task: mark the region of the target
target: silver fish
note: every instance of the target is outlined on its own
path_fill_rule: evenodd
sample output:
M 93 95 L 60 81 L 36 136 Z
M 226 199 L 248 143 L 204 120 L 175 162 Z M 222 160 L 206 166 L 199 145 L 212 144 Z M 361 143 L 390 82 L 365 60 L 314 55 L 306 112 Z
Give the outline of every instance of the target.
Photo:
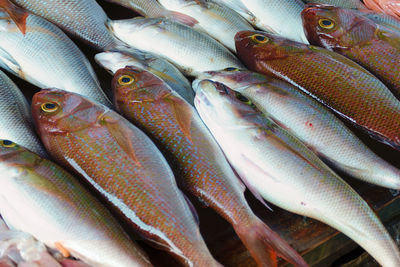
M 147 257 L 138 246 L 133 243 L 107 209 L 95 198 L 71 175 L 51 161 L 46 160 L 18 145 L 8 140 L 0 140 L 0 169 L 1 173 L 0 182 L 0 212 L 7 223 L 13 228 L 30 234 L 50 248 L 60 252 L 65 257 L 72 256 L 80 259 L 94 266 L 114 267 L 127 266 L 151 266 Z
M 229 50 L 215 40 L 208 36 L 195 30 L 188 26 L 163 18 L 159 19 L 155 18 L 135 18 L 135 19 L 111 21 L 109 26 L 117 38 L 128 44 L 130 46 L 144 51 L 153 53 L 170 61 L 187 75 L 194 76 L 203 71 L 217 70 L 229 67 L 245 68 L 242 64 Z
M 359 9 L 366 9 L 365 5 L 359 0 L 303 0 L 303 2 L 307 3 L 311 3 L 326 4 L 344 8 Z
M 163 59 L 154 55 L 134 49 L 125 49 L 123 50 L 119 49 L 119 50 L 103 52 L 96 55 L 95 58 L 96 62 L 112 74 L 115 74 L 118 70 L 127 66 L 133 66 L 147 70 L 151 72 L 163 80 L 175 91 L 189 103 L 193 106 L 194 93 L 190 83 L 187 79 L 174 65 Z
M 233 10 L 223 5 L 220 5 L 211 1 L 205 0 L 158 0 L 167 9 L 185 14 L 194 18 L 198 21 L 200 28 L 205 30 L 203 31 L 227 47 L 232 51 L 235 51 L 235 46 L 234 37 L 236 33 L 245 29 L 254 29 L 248 22 Z
M 35 132 L 33 126 L 29 104 L 24 96 L 17 86 L 4 73 L 0 71 L 0 138 L 14 141 L 19 143 L 34 152 L 44 157 L 48 157 L 46 152 Z
M 257 110 L 251 102 L 242 95 L 221 84 L 217 84 L 208 80 L 204 80 L 197 83 L 195 105 L 200 115 L 218 142 L 233 167 L 250 188 L 272 203 L 291 212 L 310 217 L 321 221 L 344 233 L 356 242 L 368 252 L 383 266 L 400 266 L 400 253 L 396 245 L 378 218 L 365 201 L 345 182 L 326 166 L 318 157 L 296 138 L 280 127 Z
M 0 67 L 41 88 L 57 88 L 67 90 L 78 93 L 107 106 L 111 107 L 112 105 L 102 90 L 92 67 L 86 57 L 72 41 L 57 27 L 41 17 L 31 14 L 26 17 L 26 34 L 22 33 L 14 22 L 12 22 L 8 15 L 0 12 Z
M 243 71 L 232 69 L 222 71 L 204 73 L 198 79 L 208 79 L 222 83 L 248 98 L 266 115 L 279 125 L 298 138 L 321 158 L 325 159 L 341 170 L 363 181 L 393 189 L 400 190 L 400 170 L 394 167 L 376 155 L 366 146 L 335 116 L 327 109 L 315 100 L 304 94 L 295 87 L 283 81 L 249 71 Z
M 11 0 L 32 13 L 42 17 L 55 24 L 59 27 L 68 32 L 99 49 L 109 49 L 118 45 L 118 43 L 109 32 L 105 26 L 108 19 L 107 15 L 95 0 L 67 0 L 69 1 L 61 0 Z

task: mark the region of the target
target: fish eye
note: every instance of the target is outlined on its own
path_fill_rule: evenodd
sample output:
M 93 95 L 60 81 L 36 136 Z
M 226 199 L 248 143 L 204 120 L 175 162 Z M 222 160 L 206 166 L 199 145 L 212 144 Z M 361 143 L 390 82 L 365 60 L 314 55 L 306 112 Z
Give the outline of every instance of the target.
M 320 19 L 319 22 L 319 26 L 322 28 L 326 29 L 330 29 L 334 28 L 335 25 L 333 21 L 329 19 Z
M 133 83 L 134 82 L 134 78 L 131 76 L 127 75 L 123 75 L 118 79 L 118 83 L 121 85 L 129 85 Z
M 229 68 L 225 68 L 224 71 L 233 72 L 239 71 L 239 69 L 237 68 L 231 67 L 227 67 Z
M 11 148 L 16 146 L 17 145 L 13 142 L 9 140 L 2 140 L 1 139 L 0 144 L 2 147 Z
M 43 103 L 41 106 L 41 110 L 47 113 L 52 113 L 56 112 L 59 108 L 59 105 L 57 103 L 51 102 L 46 102 L 48 103 Z
M 265 36 L 260 34 L 255 34 L 251 36 L 251 38 L 254 42 L 262 44 L 265 43 L 266 43 L 270 40 Z
M 236 92 L 235 95 L 236 98 L 240 101 L 248 105 L 252 105 L 252 102 L 246 97 L 241 94 Z

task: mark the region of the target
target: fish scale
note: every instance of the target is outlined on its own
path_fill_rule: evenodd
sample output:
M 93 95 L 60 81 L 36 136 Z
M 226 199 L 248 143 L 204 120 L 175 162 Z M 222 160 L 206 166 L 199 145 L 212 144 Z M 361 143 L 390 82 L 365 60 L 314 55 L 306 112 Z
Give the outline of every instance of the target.
M 117 46 L 117 41 L 109 32 L 105 26 L 106 22 L 108 19 L 105 13 L 95 0 L 67 0 L 12 0 L 13 2 L 35 14 L 44 18 L 55 24 L 61 28 L 74 35 L 93 45 L 99 49 L 109 49 Z
M 316 3 L 332 5 L 334 6 L 346 8 L 361 9 L 366 9 L 366 8 L 362 3 L 360 0 L 303 0 L 303 2 L 308 3 Z
M 374 76 L 356 63 L 338 54 L 321 48 L 305 45 L 287 40 L 271 34 L 258 32 L 241 32 L 236 37 L 236 43 L 239 57 L 243 60 L 249 69 L 279 78 L 287 81 L 318 100 L 344 118 L 366 131 L 373 137 L 398 149 L 400 145 L 400 126 L 398 122 L 400 118 L 400 103 L 385 85 Z M 250 38 L 255 34 L 264 36 L 269 39 L 266 43 L 259 45 L 255 44 Z
M 136 125 L 142 129 L 157 143 L 160 150 L 164 152 L 176 173 L 178 183 L 185 191 L 189 192 L 215 211 L 231 224 L 252 255 L 261 266 L 266 263 L 265 254 L 270 245 L 281 255 L 300 266 L 305 266 L 304 260 L 284 241 L 274 234 L 266 234 L 262 231 L 257 232 L 258 227 L 268 232 L 273 232 L 255 216 L 248 205 L 243 194 L 244 188 L 225 159 L 224 155 L 192 106 L 185 101 L 164 82 L 156 76 L 145 70 L 129 66 L 116 72 L 113 79 L 113 86 L 114 101 L 116 108 Z M 129 85 L 120 85 L 118 81 L 124 77 L 130 77 L 134 82 Z M 248 240 L 246 236 L 253 236 L 254 240 Z
M 57 90 L 45 90 L 36 94 L 33 100 L 32 111 L 39 130 L 40 136 L 53 157 L 65 166 L 72 169 L 85 179 L 120 216 L 127 224 L 149 242 L 161 248 L 170 252 L 186 265 L 211 266 L 219 266 L 209 252 L 201 236 L 197 225 L 182 192 L 177 188 L 173 174 L 167 163 L 155 146 L 145 134 L 120 116 L 105 107 L 89 101 L 78 95 Z M 63 108 L 61 112 L 51 116 L 41 113 L 41 105 L 49 101 L 57 103 Z

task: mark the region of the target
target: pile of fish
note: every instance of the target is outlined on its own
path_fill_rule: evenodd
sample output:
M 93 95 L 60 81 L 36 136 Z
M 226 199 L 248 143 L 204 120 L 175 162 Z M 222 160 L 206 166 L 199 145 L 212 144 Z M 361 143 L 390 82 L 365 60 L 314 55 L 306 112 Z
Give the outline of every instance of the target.
M 142 16 L 121 20 L 112 20 L 95 0 L 0 0 L 0 68 L 40 88 L 32 99 L 26 99 L 17 86 L 4 72 L 0 74 L 0 266 L 107 266 L 111 267 L 152 266 L 152 260 L 134 239 L 142 239 L 155 248 L 168 252 L 183 266 L 222 266 L 211 254 L 199 230 L 200 218 L 191 200 L 212 209 L 230 224 L 258 266 L 277 266 L 279 257 L 296 266 L 309 266 L 297 251 L 255 215 L 243 195 L 246 188 L 265 205 L 265 212 L 271 212 L 266 201 L 291 212 L 318 220 L 342 232 L 361 246 L 382 266 L 400 266 L 400 251 L 377 216 L 362 197 L 334 171 L 332 167 L 357 179 L 390 189 L 400 190 L 400 171 L 370 150 L 347 125 L 353 125 L 391 149 L 400 150 L 400 21 L 396 18 L 400 13 L 400 5 L 393 1 L 362 1 L 238 0 L 107 0 L 135 11 Z M 114 76 L 110 88 L 102 88 L 88 59 L 70 37 L 82 41 L 97 51 L 95 61 Z M 375 11 L 387 11 L 388 15 L 369 11 L 366 7 L 373 7 Z

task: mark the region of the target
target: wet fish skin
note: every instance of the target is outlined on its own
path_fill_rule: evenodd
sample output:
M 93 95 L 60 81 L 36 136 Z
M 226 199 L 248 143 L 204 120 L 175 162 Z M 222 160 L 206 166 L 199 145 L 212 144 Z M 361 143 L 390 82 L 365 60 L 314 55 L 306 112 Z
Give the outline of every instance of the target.
M 70 0 L 66 1 L 62 0 L 12 0 L 13 2 L 31 12 L 46 19 L 66 31 L 72 34 L 100 50 L 109 49 L 118 46 L 118 42 L 109 32 L 105 26 L 108 19 L 107 15 L 95 0 L 87 0 L 83 1 L 79 0 Z
M 239 56 L 249 69 L 258 72 L 285 80 L 319 101 L 345 119 L 364 130 L 372 137 L 395 148 L 400 150 L 400 123 L 400 104 L 387 87 L 374 76 L 356 63 L 338 54 L 322 48 L 310 46 L 295 42 L 271 34 L 260 32 L 239 32 L 236 37 L 236 44 Z
M 266 225 L 257 218 L 251 210 L 244 197 L 242 184 L 238 180 L 225 158 L 222 152 L 193 107 L 187 103 L 164 82 L 156 76 L 149 72 L 135 67 L 127 67 L 117 71 L 113 78 L 112 85 L 115 105 L 118 110 L 133 123 L 142 129 L 152 138 L 167 157 L 178 178 L 178 183 L 185 191 L 190 193 L 212 208 L 232 225 L 239 236 L 260 266 L 265 266 L 269 261 L 268 251 L 272 250 L 272 253 L 277 253 L 298 266 L 307 266 L 300 255 Z
M 400 3 L 396 0 L 364 0 L 364 4 L 370 9 L 376 12 L 381 13 L 385 13 L 399 20 L 400 16 Z
M 303 22 L 307 37 L 310 43 L 338 53 L 356 62 L 365 68 L 386 84 L 396 97 L 400 98 L 400 33 L 393 32 L 377 24 L 363 16 L 351 10 L 338 8 L 331 6 L 310 4 L 302 11 Z M 322 19 L 333 24 L 333 29 L 325 29 L 318 24 Z
M 43 157 L 48 157 L 48 156 L 44 148 L 36 134 L 33 128 L 33 123 L 28 102 L 22 93 L 12 80 L 5 75 L 1 70 L 0 73 L 0 115 L 2 119 L 0 121 L 0 139 L 6 139 L 14 141 L 12 142 L 17 142 Z
M 116 37 L 126 43 L 130 46 L 144 51 L 153 53 L 169 61 L 179 68 L 183 73 L 189 76 L 194 76 L 203 71 L 216 70 L 228 67 L 233 67 L 244 68 L 241 62 L 225 47 L 210 37 L 193 29 L 191 27 L 162 18 L 135 18 L 128 20 L 119 20 L 110 22 L 109 27 Z
M 119 48 L 118 50 L 108 51 L 97 54 L 95 57 L 96 62 L 113 75 L 114 75 L 117 70 L 129 66 L 134 66 L 148 70 L 162 79 L 175 91 L 189 103 L 193 106 L 194 93 L 190 83 L 186 77 L 172 64 L 165 60 L 150 53 L 143 52 L 135 49 L 123 49 Z
M 299 139 L 311 150 L 315 152 L 320 158 L 328 161 L 341 170 L 363 181 L 393 189 L 400 190 L 400 171 L 376 155 L 366 146 L 337 118 L 327 109 L 316 101 L 303 93 L 289 83 L 257 73 L 245 70 L 224 70 L 213 72 L 207 72 L 198 78 L 199 80 L 206 79 L 222 83 L 232 89 L 242 94 L 253 102 L 258 109 L 280 126 Z
M 69 254 L 94 266 L 151 266 L 147 257 L 137 245 L 130 241 L 128 236 L 106 208 L 85 189 L 79 183 L 74 177 L 54 163 L 39 156 L 9 141 L 0 140 L 0 167 L 2 175 L 0 181 L 1 188 L 0 193 L 1 198 L 0 211 L 6 222 L 14 228 L 30 234 L 51 248 L 61 252 L 65 257 Z
M 179 259 L 182 264 L 189 266 L 195 265 L 202 266 L 220 266 L 212 257 L 201 236 L 197 224 L 185 198 L 177 186 L 172 172 L 166 161 L 158 149 L 144 133 L 115 112 L 103 106 L 88 100 L 77 94 L 54 89 L 52 90 L 43 90 L 33 96 L 32 113 L 42 140 L 52 157 L 59 162 L 81 176 L 103 199 L 119 216 L 122 220 L 146 240 L 160 248 L 169 252 Z M 51 107 L 56 106 L 56 111 L 46 112 L 47 103 Z
M 311 3 L 326 4 L 338 7 L 346 8 L 351 9 L 349 8 L 356 9 L 366 9 L 365 5 L 359 0 L 303 0 L 303 2 L 307 3 Z
M 245 30 L 254 30 L 252 26 L 243 18 L 234 11 L 227 7 L 211 1 L 203 0 L 159 0 L 160 3 L 166 8 L 173 11 L 182 13 L 192 17 L 198 21 L 199 30 L 203 29 L 205 33 L 209 35 L 221 43 L 232 51 L 235 51 L 235 46 L 234 37 L 237 32 Z
M 107 98 L 102 90 L 92 67 L 86 57 L 79 49 L 59 28 L 42 18 L 33 14 L 29 14 L 27 18 L 26 29 L 26 34 L 24 35 L 5 13 L 1 13 L 0 26 L 0 66 L 8 71 L 37 86 L 43 88 L 58 88 L 82 94 L 104 105 L 111 106 L 110 102 Z M 45 47 L 47 49 L 39 49 Z
M 267 118 L 250 102 L 238 93 L 225 86 L 206 80 L 198 83 L 196 91 L 195 105 L 201 117 L 215 137 L 231 164 L 242 178 L 246 180 L 249 185 L 260 193 L 262 197 L 280 207 L 289 211 L 319 220 L 339 230 L 351 238 L 367 251 L 383 266 L 398 266 L 400 262 L 400 253 L 396 245 L 380 221 L 368 205 L 354 190 L 332 171 L 298 140 Z
M 359 13 L 371 20 L 380 25 L 390 29 L 391 30 L 400 33 L 400 21 L 398 20 L 397 19 L 385 14 L 372 12 L 364 11 Z

